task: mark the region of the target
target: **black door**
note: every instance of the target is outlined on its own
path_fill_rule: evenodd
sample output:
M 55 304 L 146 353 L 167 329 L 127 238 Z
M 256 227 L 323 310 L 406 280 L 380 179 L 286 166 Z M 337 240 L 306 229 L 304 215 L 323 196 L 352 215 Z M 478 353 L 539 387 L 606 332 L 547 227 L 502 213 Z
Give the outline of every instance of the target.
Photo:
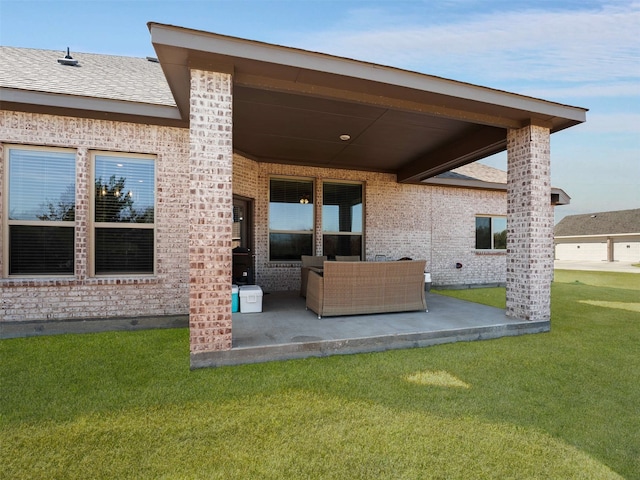
M 253 233 L 253 224 L 252 220 L 253 206 L 253 200 L 237 196 L 233 196 L 233 220 L 232 237 L 233 259 L 233 276 L 232 280 L 234 284 L 254 284 L 254 279 Z

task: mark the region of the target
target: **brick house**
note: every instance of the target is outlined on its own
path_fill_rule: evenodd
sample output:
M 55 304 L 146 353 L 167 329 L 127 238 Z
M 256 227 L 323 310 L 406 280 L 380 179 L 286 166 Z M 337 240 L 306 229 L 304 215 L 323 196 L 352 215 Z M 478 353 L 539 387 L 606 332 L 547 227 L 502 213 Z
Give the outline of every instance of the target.
M 559 260 L 640 262 L 640 209 L 625 210 L 591 213 L 566 216 L 555 226 L 555 258 Z
M 235 247 L 250 252 L 251 276 L 266 290 L 298 290 L 300 254 L 358 255 L 364 260 L 407 257 L 426 259 L 435 285 L 507 283 L 507 316 L 529 320 L 550 321 L 550 285 L 553 267 L 553 205 L 566 201 L 566 193 L 550 188 L 549 134 L 585 121 L 584 109 L 369 63 L 150 22 L 149 27 L 157 58 L 145 59 L 3 47 L 0 56 L 0 212 L 2 321 L 189 315 L 192 360 L 208 352 L 231 349 L 232 320 L 230 299 Z M 495 182 L 495 171 L 472 162 L 506 149 L 508 158 L 506 178 Z

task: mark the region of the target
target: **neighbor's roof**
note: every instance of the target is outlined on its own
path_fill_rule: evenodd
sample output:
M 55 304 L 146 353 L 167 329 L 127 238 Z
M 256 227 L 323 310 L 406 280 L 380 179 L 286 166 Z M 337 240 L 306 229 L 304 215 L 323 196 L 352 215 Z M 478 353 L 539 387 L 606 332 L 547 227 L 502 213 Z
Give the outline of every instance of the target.
M 635 233 L 640 233 L 640 209 L 626 210 L 603 212 L 566 216 L 555 226 L 554 233 L 555 237 L 609 235 Z

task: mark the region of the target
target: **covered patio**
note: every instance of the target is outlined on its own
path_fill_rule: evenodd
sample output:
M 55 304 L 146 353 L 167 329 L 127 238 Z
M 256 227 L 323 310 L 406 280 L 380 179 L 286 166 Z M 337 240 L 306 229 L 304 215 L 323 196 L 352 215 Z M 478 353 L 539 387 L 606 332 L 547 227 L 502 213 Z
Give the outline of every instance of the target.
M 453 342 L 483 340 L 509 336 L 545 332 L 550 331 L 550 321 L 534 322 L 508 318 L 504 310 L 432 293 L 426 293 L 429 312 L 420 311 L 385 314 L 329 317 L 318 319 L 316 314 L 305 309 L 305 300 L 295 292 L 274 292 L 264 296 L 262 313 L 233 313 L 233 346 L 231 350 L 210 352 L 199 356 L 191 364 L 192 368 L 232 365 L 333 355 L 375 352 L 397 349 L 422 347 Z
M 299 176 L 302 168 L 316 168 L 315 196 L 320 196 L 322 179 L 335 177 L 335 170 L 348 171 L 352 180 L 363 180 L 366 172 L 389 175 L 397 186 L 427 185 L 433 176 L 507 150 L 506 312 L 496 313 L 496 320 L 465 327 L 502 331 L 526 323 L 531 329 L 550 328 L 550 285 L 553 273 L 553 213 L 550 174 L 550 134 L 585 121 L 585 109 L 381 65 L 150 22 L 151 39 L 176 103 L 179 118 L 167 119 L 167 123 L 189 128 L 189 311 L 191 366 L 197 367 L 237 362 L 244 347 L 258 349 L 246 355 L 245 361 L 260 361 L 260 350 L 277 349 L 279 335 L 312 339 L 307 342 L 292 342 L 288 355 L 293 355 L 296 349 L 325 355 L 344 339 L 322 334 L 319 326 L 332 321 L 338 330 L 339 320 L 318 320 L 310 313 L 310 322 L 260 331 L 270 320 L 267 311 L 254 320 L 231 314 L 232 206 L 234 194 L 255 199 L 255 218 L 268 219 L 268 175 L 261 171 L 262 165 L 274 166 L 269 172 Z M 279 263 L 270 254 L 267 221 L 254 231 L 257 276 L 293 277 L 296 265 Z M 388 192 L 373 195 L 368 189 L 367 214 L 382 208 L 370 223 L 365 220 L 364 234 L 367 238 L 362 260 L 373 258 L 376 235 L 379 243 L 387 228 L 381 200 Z M 415 338 L 409 321 L 391 325 L 387 332 L 371 335 L 409 346 L 432 340 Z M 451 329 L 443 338 L 456 338 L 455 328 L 478 316 L 476 305 L 468 312 L 459 311 Z M 322 234 L 313 236 L 311 254 L 323 255 Z M 260 344 L 270 330 L 277 331 L 272 346 Z M 441 328 L 437 321 L 417 329 L 433 332 Z M 381 326 L 394 316 L 386 314 L 378 319 Z M 366 339 L 349 340 L 353 350 Z M 400 227 L 403 233 L 413 230 L 408 223 Z M 362 321 L 351 317 L 345 328 Z M 406 212 L 424 207 L 414 202 Z M 312 229 L 322 229 L 318 220 Z

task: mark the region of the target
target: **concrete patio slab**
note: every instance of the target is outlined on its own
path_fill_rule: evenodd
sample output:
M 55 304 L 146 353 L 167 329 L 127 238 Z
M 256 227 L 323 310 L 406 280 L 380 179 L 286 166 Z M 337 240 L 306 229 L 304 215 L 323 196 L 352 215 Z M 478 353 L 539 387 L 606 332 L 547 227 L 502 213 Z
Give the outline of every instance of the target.
M 191 354 L 191 368 L 212 367 L 344 354 L 349 354 L 421 347 L 454 342 L 490 339 L 508 336 L 550 331 L 550 322 L 532 322 L 507 318 L 504 310 L 443 296 L 432 292 L 427 294 L 428 312 L 421 311 L 371 315 L 342 316 L 317 318 L 316 314 L 305 309 L 305 300 L 295 292 L 265 292 L 261 313 L 233 313 L 233 350 Z M 75 333 L 92 333 L 117 330 L 138 330 L 154 328 L 188 328 L 188 316 L 184 316 L 23 322 L 0 323 L 0 338 L 8 338 Z
M 504 310 L 455 299 L 432 293 L 427 294 L 428 312 L 408 312 L 387 314 L 328 317 L 318 319 L 316 314 L 305 309 L 305 300 L 295 293 L 287 292 L 266 293 L 263 298 L 263 309 L 261 313 L 233 313 L 233 345 L 230 351 L 200 353 L 191 355 L 191 368 L 210 367 L 333 355 L 383 351 L 393 349 L 413 348 L 453 342 L 479 340 L 550 331 L 550 322 L 532 322 L 506 318 Z

